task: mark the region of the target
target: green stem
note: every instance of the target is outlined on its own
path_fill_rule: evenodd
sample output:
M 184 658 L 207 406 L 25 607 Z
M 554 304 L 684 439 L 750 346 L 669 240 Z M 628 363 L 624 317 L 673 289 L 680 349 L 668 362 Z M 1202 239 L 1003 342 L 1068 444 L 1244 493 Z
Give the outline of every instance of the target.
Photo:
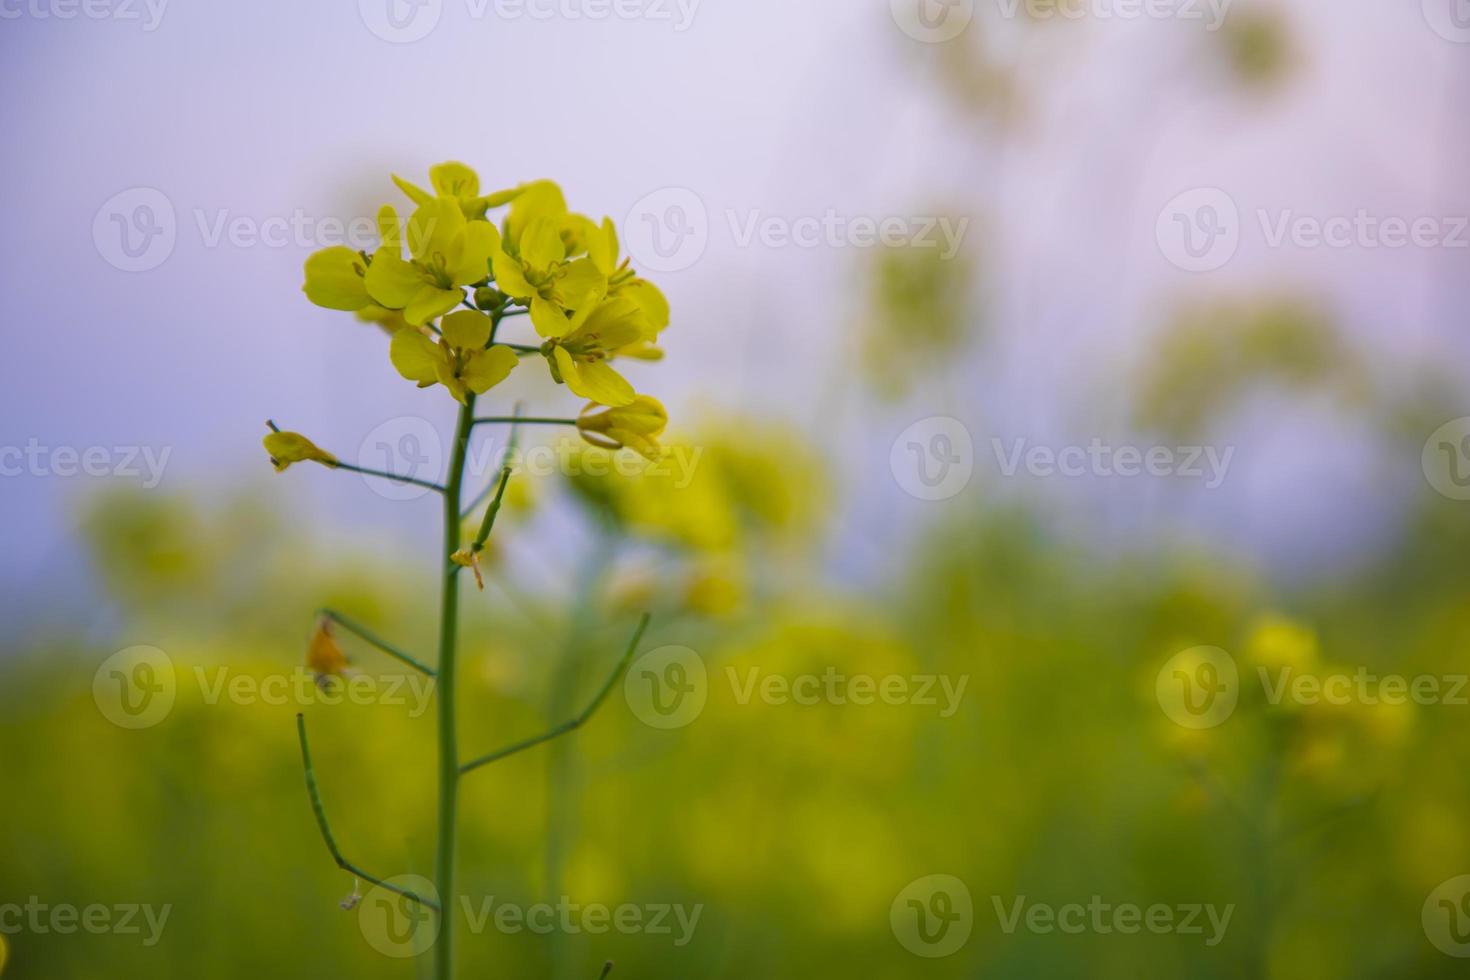
M 339 868 L 384 889 L 404 896 L 439 912 L 440 907 L 434 902 L 368 873 L 345 858 L 341 852 L 332 833 L 320 795 L 316 780 L 305 728 L 304 715 L 298 712 L 297 717 L 298 736 L 308 794 L 321 835 L 328 850 Z
M 512 417 L 491 417 L 476 419 L 474 425 L 495 424 L 562 425 L 576 425 L 578 420 L 570 418 L 530 417 Z
M 435 979 L 453 980 L 455 907 L 454 881 L 459 770 L 456 715 L 456 665 L 458 610 L 458 574 L 461 568 L 448 557 L 458 550 L 460 528 L 460 503 L 466 458 L 474 421 L 474 396 L 471 392 L 460 410 L 444 499 L 443 549 L 440 555 L 443 570 L 438 677 L 439 789 L 438 833 L 435 866 L 435 881 L 445 913 L 440 916 L 440 930 L 435 949 Z
M 397 647 L 384 641 L 366 628 L 329 608 L 318 609 L 318 615 L 337 624 L 383 652 L 430 677 L 434 677 L 436 671 L 411 655 Z
M 397 483 L 414 485 L 445 494 L 446 488 L 436 483 L 411 477 L 398 475 L 389 472 L 352 465 L 339 461 L 327 464 L 331 468 L 385 479 Z
M 645 613 L 623 655 L 594 697 L 579 715 L 539 735 L 515 743 L 467 763 L 461 767 L 461 773 L 465 774 L 574 731 L 584 725 L 596 712 L 606 698 L 634 655 L 650 620 L 650 615 Z

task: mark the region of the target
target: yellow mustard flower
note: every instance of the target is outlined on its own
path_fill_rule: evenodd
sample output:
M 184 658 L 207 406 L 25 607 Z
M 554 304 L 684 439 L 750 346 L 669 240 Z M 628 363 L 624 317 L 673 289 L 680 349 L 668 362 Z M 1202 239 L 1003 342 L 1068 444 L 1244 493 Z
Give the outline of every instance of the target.
M 465 403 L 469 390 L 481 395 L 505 379 L 518 364 L 518 356 L 510 348 L 498 345 L 487 348 L 492 332 L 492 321 L 484 314 L 476 311 L 460 310 L 444 316 L 440 324 L 441 337 L 437 343 L 427 335 L 412 327 L 401 329 L 394 335 L 390 345 L 390 359 L 401 375 L 422 387 L 443 384 L 458 402 Z
M 278 472 L 284 471 L 292 465 L 299 462 L 312 461 L 331 467 L 336 467 L 339 461 L 331 454 L 321 449 L 304 436 L 296 432 L 272 431 L 264 437 L 263 444 L 270 456 L 272 464 Z
M 460 162 L 450 161 L 430 167 L 429 176 L 432 193 L 396 175 L 391 176 L 394 183 L 418 206 L 429 204 L 437 198 L 452 198 L 459 204 L 465 217 L 471 220 L 483 219 L 488 209 L 509 203 L 521 193 L 520 188 L 480 196 L 480 177 L 472 168 Z
M 545 312 L 536 324 L 538 332 L 547 339 L 542 348 L 555 381 L 564 384 L 579 396 L 600 404 L 615 407 L 630 405 L 636 396 L 632 385 L 607 363 L 613 352 L 647 337 L 646 319 L 635 303 L 625 298 L 597 301 L 594 297 L 569 317 L 553 312 Z M 533 306 L 532 319 L 537 321 L 537 313 Z
M 588 404 L 578 416 L 576 424 L 582 438 L 593 445 L 611 449 L 628 448 L 651 460 L 656 460 L 662 451 L 656 439 L 665 431 L 668 420 L 667 412 L 658 400 L 650 396 L 638 395 L 627 406 L 605 407 L 595 403 Z
M 555 218 L 544 216 L 533 221 L 521 235 L 517 254 L 507 251 L 508 240 L 501 240 L 491 259 L 497 287 L 500 291 L 529 306 L 533 323 L 542 336 L 549 336 L 543 326 L 565 318 L 567 313 L 587 306 L 606 291 L 606 280 L 589 257 L 571 259 Z
M 576 217 L 569 212 L 562 189 L 553 181 L 543 179 L 520 185 L 514 192 L 514 199 L 503 224 L 504 237 L 508 252 L 518 250 L 525 232 L 539 218 L 550 218 L 556 226 L 570 257 L 586 252 L 585 243 L 579 240 Z
M 325 683 L 328 677 L 344 676 L 348 673 L 350 662 L 333 635 L 330 621 L 324 618 L 319 621 L 310 640 L 306 656 L 306 666 L 314 673 L 319 684 Z
M 696 614 L 713 618 L 721 618 L 731 615 L 739 609 L 746 595 L 746 590 L 743 572 L 736 563 L 728 561 L 698 563 L 692 570 L 687 581 L 684 596 L 685 608 Z
M 380 210 L 379 221 L 384 243 L 374 254 L 365 274 L 365 283 L 370 299 L 389 310 L 401 310 L 410 324 L 421 325 L 454 309 L 464 301 L 463 287 L 487 280 L 491 255 L 498 251 L 498 234 L 489 222 L 466 219 L 457 199 L 442 196 L 419 206 L 409 219 L 406 230 L 411 259 L 405 260 L 402 255 L 397 215 L 390 206 Z
M 621 258 L 618 235 L 612 219 L 605 217 L 600 227 L 589 224 L 586 236 L 589 257 L 599 272 L 608 281 L 608 297 L 623 296 L 634 301 L 646 317 L 655 336 L 670 324 L 670 309 L 667 299 L 655 285 L 637 275 L 631 267 L 631 258 Z M 627 356 L 649 356 L 645 353 L 635 352 Z

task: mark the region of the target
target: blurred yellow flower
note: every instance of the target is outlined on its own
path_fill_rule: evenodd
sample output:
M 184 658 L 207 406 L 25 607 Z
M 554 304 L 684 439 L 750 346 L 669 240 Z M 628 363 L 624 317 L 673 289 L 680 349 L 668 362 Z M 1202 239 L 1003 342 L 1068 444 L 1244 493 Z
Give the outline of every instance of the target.
M 1315 665 L 1318 659 L 1318 638 L 1312 628 L 1280 614 L 1271 613 L 1258 618 L 1247 636 L 1244 653 L 1247 663 L 1272 670 L 1290 668 L 1296 671 L 1303 671 Z
M 335 456 L 322 450 L 304 436 L 294 432 L 272 431 L 263 438 L 263 444 L 270 456 L 272 464 L 278 472 L 284 471 L 296 462 L 314 461 L 330 467 L 335 467 L 338 462 Z
M 686 586 L 684 604 L 689 611 L 699 615 L 715 618 L 728 616 L 737 611 L 746 597 L 746 587 L 742 568 L 733 561 L 699 563 L 692 571 Z

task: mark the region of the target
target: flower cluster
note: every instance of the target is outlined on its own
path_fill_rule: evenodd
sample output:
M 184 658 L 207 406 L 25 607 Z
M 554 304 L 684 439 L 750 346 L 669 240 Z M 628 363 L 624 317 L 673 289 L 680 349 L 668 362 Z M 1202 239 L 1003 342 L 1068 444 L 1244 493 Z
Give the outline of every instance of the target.
M 306 261 L 304 292 L 317 306 L 352 312 L 391 331 L 390 358 L 398 373 L 422 387 L 443 385 L 461 404 L 506 380 L 524 354 L 541 354 L 554 381 L 589 402 L 578 429 L 603 445 L 627 446 L 645 455 L 654 455 L 667 418 L 662 406 L 652 397 L 638 394 L 612 363 L 621 357 L 655 361 L 663 356 L 656 342 L 671 318 L 667 301 L 657 286 L 638 276 L 621 252 L 617 232 L 610 218 L 598 222 L 569 210 L 560 187 L 547 179 L 482 196 L 478 174 L 462 163 L 448 162 L 431 168 L 429 190 L 395 176 L 394 181 L 415 206 L 406 222 L 387 204 L 378 213 L 380 246 L 370 254 L 339 245 L 316 252 Z M 503 319 L 525 314 L 539 341 L 534 346 L 496 343 Z M 508 209 L 497 227 L 487 215 L 499 207 Z

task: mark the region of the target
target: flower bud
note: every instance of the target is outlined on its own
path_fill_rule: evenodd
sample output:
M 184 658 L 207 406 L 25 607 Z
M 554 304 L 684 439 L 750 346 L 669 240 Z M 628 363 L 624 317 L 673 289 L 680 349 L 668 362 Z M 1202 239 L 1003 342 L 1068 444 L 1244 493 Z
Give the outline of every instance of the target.
M 639 395 L 628 405 L 617 407 L 605 407 L 594 403 L 587 405 L 577 419 L 577 427 L 584 440 L 593 445 L 608 449 L 629 448 L 651 460 L 656 460 L 661 452 L 657 439 L 667 426 L 667 414 L 660 402 L 649 396 Z

